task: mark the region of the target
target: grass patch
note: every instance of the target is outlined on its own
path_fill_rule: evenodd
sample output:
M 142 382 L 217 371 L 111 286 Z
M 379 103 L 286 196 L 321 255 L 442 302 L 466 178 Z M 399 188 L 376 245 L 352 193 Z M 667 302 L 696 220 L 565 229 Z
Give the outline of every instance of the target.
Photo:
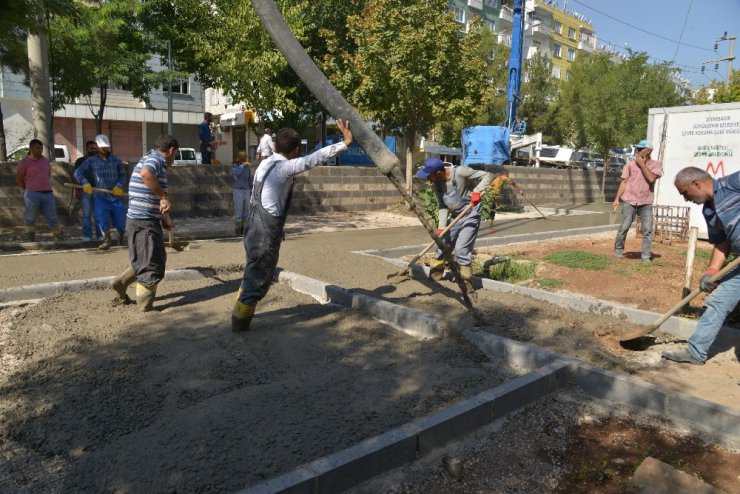
M 557 288 L 562 286 L 566 284 L 564 280 L 553 278 L 544 278 L 537 281 L 537 286 L 544 288 Z
M 695 259 L 707 260 L 707 261 L 711 259 L 712 253 L 711 251 L 706 250 L 697 248 L 695 251 Z
M 511 259 L 497 264 L 490 267 L 488 273 L 488 277 L 494 280 L 513 283 L 534 278 L 535 274 L 536 264 L 534 261 L 513 261 Z
M 574 269 L 599 270 L 603 270 L 612 263 L 612 259 L 608 256 L 596 254 L 578 250 L 562 250 L 547 255 L 544 259 L 552 263 L 557 265 Z

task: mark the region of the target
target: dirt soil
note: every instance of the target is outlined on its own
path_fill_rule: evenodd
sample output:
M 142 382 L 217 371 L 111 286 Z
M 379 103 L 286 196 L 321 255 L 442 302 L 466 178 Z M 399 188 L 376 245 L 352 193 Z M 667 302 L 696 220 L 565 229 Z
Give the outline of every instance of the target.
M 210 267 L 220 272 L 219 277 L 197 282 L 163 282 L 156 312 L 145 317 L 132 306 L 113 306 L 108 291 L 92 291 L 56 296 L 30 308 L 7 308 L 0 311 L 0 438 L 2 442 L 0 492 L 220 492 L 234 490 L 275 475 L 498 384 L 518 372 L 486 358 L 457 337 L 423 344 L 347 310 L 324 306 L 276 284 L 258 308 L 252 331 L 243 336 L 230 333 L 228 318 L 244 256 L 243 245 L 236 241 L 193 242 L 185 252 L 169 254 L 168 269 Z M 456 284 L 412 281 L 390 286 L 385 277 L 399 268 L 355 251 L 427 243 L 423 231 L 405 228 L 296 235 L 284 243 L 279 264 L 282 268 L 436 315 L 454 330 L 488 331 L 548 348 L 606 368 L 635 375 L 657 384 L 734 408 L 740 403 L 737 335 L 723 334 L 714 357 L 704 366 L 688 366 L 660 361 L 660 351 L 676 344 L 659 344 L 643 352 L 629 352 L 615 345 L 617 335 L 632 326 L 615 318 L 574 312 L 519 296 L 479 290 L 477 304 L 487 323 L 478 328 L 460 302 Z M 124 249 L 0 257 L 0 287 L 113 275 L 123 269 L 128 259 Z M 512 438 L 509 455 L 526 458 L 539 450 L 536 434 Z M 554 483 L 545 489 L 488 491 L 493 492 L 554 492 Z M 667 268 L 657 264 L 643 269 L 667 273 Z M 599 286 L 601 278 L 590 277 L 590 284 Z M 617 278 L 625 284 L 632 276 Z
M 542 280 L 557 280 L 559 286 L 550 290 L 574 292 L 644 310 L 662 313 L 668 310 L 683 298 L 683 290 L 686 274 L 686 254 L 688 246 L 686 241 L 674 241 L 671 245 L 658 242 L 652 243 L 653 263 L 645 264 L 640 262 L 642 239 L 630 234 L 627 239 L 623 259 L 613 259 L 614 233 L 609 233 L 585 237 L 554 240 L 491 248 L 478 249 L 477 255 L 481 263 L 493 255 L 514 256 L 537 261 L 536 279 L 522 284 L 544 289 L 551 289 L 543 285 Z M 546 255 L 565 250 L 575 250 L 606 256 L 613 261 L 603 270 L 576 269 L 560 266 L 546 260 Z M 699 240 L 692 272 L 692 291 L 708 266 L 712 245 Z M 701 308 L 704 296 L 700 295 L 692 302 L 692 306 Z

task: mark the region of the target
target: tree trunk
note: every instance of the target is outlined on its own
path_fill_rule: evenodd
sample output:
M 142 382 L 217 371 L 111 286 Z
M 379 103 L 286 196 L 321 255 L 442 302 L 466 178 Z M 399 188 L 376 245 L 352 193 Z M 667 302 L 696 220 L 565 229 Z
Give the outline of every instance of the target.
M 608 161 L 609 153 L 609 148 L 607 148 L 603 156 L 603 167 L 601 187 L 602 201 L 606 202 L 605 188 L 606 178 L 608 171 L 609 165 Z
M 98 112 L 94 113 L 96 128 L 96 133 L 101 135 L 102 131 L 102 125 L 103 119 L 107 98 L 107 83 L 103 83 L 99 88 L 100 99 Z
M 413 186 L 413 151 L 415 140 L 415 128 L 411 127 L 406 134 L 406 175 L 406 189 L 408 194 L 412 196 Z
M 40 140 L 44 146 L 45 155 L 52 162 L 55 158 L 53 133 L 51 120 L 52 110 L 48 68 L 48 41 L 44 26 L 40 24 L 38 33 L 27 35 L 28 58 L 29 64 L 29 75 L 33 108 L 33 119 L 34 137 Z
M 3 120 L 2 106 L 0 102 L 0 161 L 8 161 L 5 133 L 4 125 Z

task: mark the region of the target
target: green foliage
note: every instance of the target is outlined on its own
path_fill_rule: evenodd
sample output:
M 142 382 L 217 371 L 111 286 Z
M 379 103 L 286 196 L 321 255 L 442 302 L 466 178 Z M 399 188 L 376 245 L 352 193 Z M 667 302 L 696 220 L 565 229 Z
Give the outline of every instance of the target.
M 497 202 L 500 198 L 500 191 L 490 189 L 481 197 L 482 209 L 481 215 L 483 220 L 493 220 L 497 209 Z
M 146 64 L 150 57 L 151 46 L 139 22 L 141 2 L 134 0 L 112 0 L 95 7 L 80 6 L 80 18 L 54 17 L 50 22 L 51 55 L 54 84 L 53 106 L 60 109 L 64 104 L 74 102 L 81 97 L 90 97 L 96 89 L 102 97 L 96 111 L 91 104 L 91 110 L 98 123 L 102 120 L 105 107 L 105 96 L 109 88 L 120 87 L 131 91 L 134 97 L 148 103 L 149 94 L 152 89 L 161 83 L 161 75 L 157 74 Z
M 533 57 L 527 60 L 525 64 L 525 71 L 528 80 L 523 83 L 521 92 L 522 102 L 517 113 L 521 119 L 528 119 L 527 133 L 531 134 L 542 131 L 548 127 L 548 118 L 547 111 L 550 104 L 556 95 L 558 87 L 556 81 L 552 76 L 552 64 L 549 56 L 538 50 Z
M 708 97 L 706 103 L 712 102 L 715 103 L 723 103 L 736 102 L 740 101 L 740 71 L 734 69 L 729 79 L 729 84 L 712 80 L 710 86 L 714 91 L 714 95 L 710 102 Z M 702 103 L 696 102 L 697 105 Z
M 599 270 L 603 270 L 613 262 L 610 257 L 578 250 L 561 250 L 548 255 L 543 258 L 554 264 L 565 267 L 574 269 Z
M 563 280 L 554 278 L 543 278 L 537 281 L 537 286 L 544 288 L 557 288 L 562 286 L 567 283 Z
M 326 64 L 333 82 L 360 110 L 363 115 L 379 123 L 383 134 L 399 132 L 405 135 L 408 143 L 413 143 L 417 134 L 426 132 L 442 119 L 457 121 L 461 125 L 468 122 L 480 106 L 484 72 L 486 63 L 481 53 L 481 24 L 475 23 L 467 36 L 459 36 L 459 26 L 455 23 L 447 0 L 377 0 L 365 3 L 361 14 L 348 17 L 349 35 L 357 46 L 354 53 L 344 52 L 328 59 Z
M 534 261 L 527 261 L 507 259 L 505 261 L 495 264 L 489 268 L 488 277 L 494 280 L 511 283 L 515 283 L 526 280 L 531 279 L 535 276 L 536 264 Z
M 434 225 L 438 224 L 439 212 L 439 203 L 437 195 L 431 186 L 427 186 L 422 191 L 418 193 L 417 198 L 422 206 L 424 214 Z

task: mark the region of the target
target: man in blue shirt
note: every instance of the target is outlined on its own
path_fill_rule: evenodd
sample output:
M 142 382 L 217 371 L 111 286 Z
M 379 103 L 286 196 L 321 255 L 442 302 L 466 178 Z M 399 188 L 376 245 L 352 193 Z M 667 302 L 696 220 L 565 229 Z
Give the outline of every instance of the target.
M 246 151 L 239 151 L 236 160 L 232 165 L 233 187 L 233 200 L 235 215 L 235 235 L 243 235 L 245 224 L 249 216 L 250 208 L 250 199 L 253 182 L 250 164 L 247 160 Z
M 731 251 L 736 256 L 740 256 L 740 171 L 715 180 L 704 170 L 694 167 L 687 167 L 678 172 L 675 181 L 676 188 L 686 200 L 703 206 L 703 213 L 708 229 L 708 239 L 714 246 L 710 263 L 700 282 L 700 288 L 709 294 L 705 301 L 705 311 L 699 321 L 686 349 L 663 352 L 662 357 L 671 361 L 701 365 L 705 363 L 709 356 L 709 350 L 726 318 L 735 308 L 740 300 L 740 268 L 735 268 L 716 283 L 709 282 L 710 278 L 719 272 Z
M 123 242 L 125 227 L 126 206 L 123 198 L 124 192 L 123 188 L 126 178 L 126 171 L 120 159 L 110 152 L 110 143 L 108 137 L 104 134 L 99 134 L 95 139 L 98 150 L 96 154 L 85 160 L 74 172 L 75 178 L 83 187 L 84 194 L 92 195 L 94 215 L 97 232 L 103 235 L 103 241 L 98 248 L 105 251 L 111 247 L 111 238 L 109 230 L 111 225 L 110 219 L 112 215 L 113 223 L 119 234 L 119 245 Z M 111 192 L 93 192 L 93 187 L 110 190 Z
M 162 135 L 157 140 L 153 149 L 139 161 L 132 173 L 129 184 L 129 206 L 127 214 L 127 223 L 130 266 L 110 283 L 112 287 L 124 301 L 128 299 L 126 292 L 129 285 L 136 281 L 136 303 L 140 310 L 146 312 L 152 310 L 158 285 L 165 276 L 166 254 L 162 226 L 169 230 L 173 227 L 167 220 L 171 207 L 168 195 L 167 167 L 173 162 L 179 146 L 177 140 L 169 135 Z
M 215 143 L 210 129 L 210 125 L 212 121 L 212 114 L 207 111 L 204 115 L 204 121 L 199 124 L 199 130 L 200 148 L 202 159 L 202 164 L 211 164 L 212 154 L 212 148 Z

